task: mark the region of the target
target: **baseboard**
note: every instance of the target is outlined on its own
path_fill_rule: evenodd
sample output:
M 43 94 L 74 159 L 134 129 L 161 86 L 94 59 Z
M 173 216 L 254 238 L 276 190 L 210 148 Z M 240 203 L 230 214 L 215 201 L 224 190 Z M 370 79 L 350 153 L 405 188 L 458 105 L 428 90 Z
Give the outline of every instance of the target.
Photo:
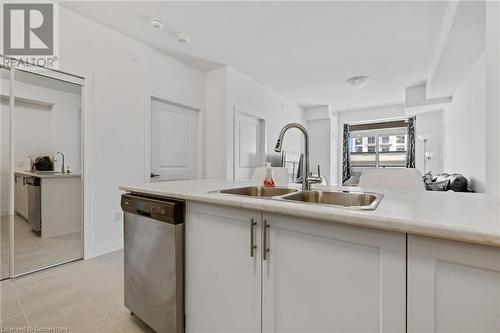
M 123 249 L 123 241 L 117 241 L 119 242 L 115 242 L 107 244 L 91 247 L 93 248 L 88 249 L 88 251 L 85 251 L 84 259 L 86 260 L 113 252 L 119 250 Z
M 10 215 L 10 211 L 8 210 L 4 210 L 0 212 L 0 216 L 5 216 Z
M 43 232 L 43 228 L 42 231 L 42 238 L 44 238 L 55 237 L 64 235 L 72 233 L 79 233 L 80 231 L 80 229 L 76 229 L 62 232 L 58 233 L 56 233 L 48 235 L 44 235 Z

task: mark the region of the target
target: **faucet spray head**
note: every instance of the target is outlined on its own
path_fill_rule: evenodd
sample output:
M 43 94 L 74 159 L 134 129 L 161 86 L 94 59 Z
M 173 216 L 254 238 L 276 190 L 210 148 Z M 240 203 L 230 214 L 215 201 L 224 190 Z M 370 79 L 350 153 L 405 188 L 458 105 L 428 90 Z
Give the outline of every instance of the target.
M 274 149 L 275 152 L 280 153 L 282 150 L 282 142 L 280 138 L 278 138 L 277 142 Z

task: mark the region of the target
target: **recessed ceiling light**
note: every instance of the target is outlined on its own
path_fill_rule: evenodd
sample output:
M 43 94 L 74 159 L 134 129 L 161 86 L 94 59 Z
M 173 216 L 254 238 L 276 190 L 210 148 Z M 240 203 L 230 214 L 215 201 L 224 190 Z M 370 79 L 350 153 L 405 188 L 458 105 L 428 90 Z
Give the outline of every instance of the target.
M 176 38 L 179 43 L 185 46 L 189 45 L 191 41 L 191 38 L 189 34 L 179 32 L 179 33 L 176 34 Z
M 356 76 L 346 80 L 346 83 L 351 86 L 354 87 L 362 87 L 366 85 L 369 81 L 371 79 L 367 76 Z
M 151 26 L 156 29 L 161 30 L 163 29 L 164 25 L 163 21 L 159 19 L 151 19 L 150 22 Z

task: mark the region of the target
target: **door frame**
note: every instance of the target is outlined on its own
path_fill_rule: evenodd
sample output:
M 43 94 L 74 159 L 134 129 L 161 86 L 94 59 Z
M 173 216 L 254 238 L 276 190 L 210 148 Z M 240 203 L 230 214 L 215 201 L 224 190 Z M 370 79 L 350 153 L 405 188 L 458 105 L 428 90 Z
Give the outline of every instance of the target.
M 232 175 L 231 179 L 237 180 L 237 162 L 240 160 L 236 158 L 238 153 L 236 145 L 238 141 L 237 138 L 237 126 L 238 116 L 241 115 L 254 118 L 258 120 L 261 125 L 261 129 L 262 131 L 260 139 L 261 157 L 261 161 L 264 163 L 266 159 L 267 149 L 267 144 L 266 146 L 267 138 L 267 120 L 265 116 L 256 112 L 251 113 L 244 110 L 235 105 L 233 106 L 232 137 L 232 142 L 231 144 L 232 148 L 231 153 L 232 151 L 231 167 L 232 165 Z
M 88 153 L 90 136 L 86 132 L 89 127 L 87 124 L 90 120 L 89 112 L 92 104 L 91 90 L 93 86 L 92 75 L 79 75 L 48 68 L 36 66 L 32 68 L 15 68 L 8 66 L 4 66 L 10 70 L 9 83 L 9 132 L 10 136 L 9 149 L 10 169 L 8 181 L 9 181 L 9 195 L 11 199 L 8 206 L 9 222 L 9 278 L 14 278 L 56 266 L 73 261 L 88 258 L 92 243 L 91 234 L 91 223 L 89 219 L 91 211 L 90 200 L 91 190 L 89 172 L 89 164 L 86 160 Z M 15 78 L 16 72 L 23 72 L 41 76 L 47 78 L 78 85 L 81 87 L 80 147 L 80 181 L 81 187 L 80 191 L 81 195 L 80 202 L 81 209 L 80 224 L 81 233 L 80 240 L 80 251 L 81 257 L 42 267 L 16 275 L 15 273 L 14 250 L 15 245 L 14 222 L 15 209 L 14 204 L 15 186 L 14 182 L 15 160 L 15 140 L 14 136 L 15 118 Z M 5 59 L 6 57 L 0 54 L 0 59 Z
M 145 130 L 144 163 L 144 183 L 151 183 L 151 154 L 152 156 L 151 147 L 151 127 L 152 109 L 153 101 L 169 104 L 174 106 L 188 109 L 196 112 L 197 120 L 197 133 L 198 131 L 196 147 L 197 145 L 197 155 L 196 178 L 199 179 L 203 177 L 204 154 L 202 137 L 204 136 L 203 125 L 203 120 L 202 118 L 203 114 L 200 109 L 159 97 L 147 91 L 146 94 Z

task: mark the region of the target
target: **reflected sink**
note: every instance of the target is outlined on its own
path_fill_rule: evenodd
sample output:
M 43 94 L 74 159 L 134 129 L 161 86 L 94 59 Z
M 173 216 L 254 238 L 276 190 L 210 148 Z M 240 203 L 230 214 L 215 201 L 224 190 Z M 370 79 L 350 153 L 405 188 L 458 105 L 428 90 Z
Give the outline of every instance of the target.
M 215 191 L 221 193 L 237 195 L 245 196 L 258 197 L 270 197 L 281 196 L 287 194 L 298 192 L 298 189 L 274 187 L 276 188 L 269 187 L 257 186 L 247 186 L 249 187 L 235 188 L 230 189 Z
M 317 204 L 337 206 L 367 210 L 375 210 L 384 195 L 375 193 L 341 191 L 328 191 L 312 190 L 310 191 L 302 191 L 286 195 L 282 197 L 283 200 Z

